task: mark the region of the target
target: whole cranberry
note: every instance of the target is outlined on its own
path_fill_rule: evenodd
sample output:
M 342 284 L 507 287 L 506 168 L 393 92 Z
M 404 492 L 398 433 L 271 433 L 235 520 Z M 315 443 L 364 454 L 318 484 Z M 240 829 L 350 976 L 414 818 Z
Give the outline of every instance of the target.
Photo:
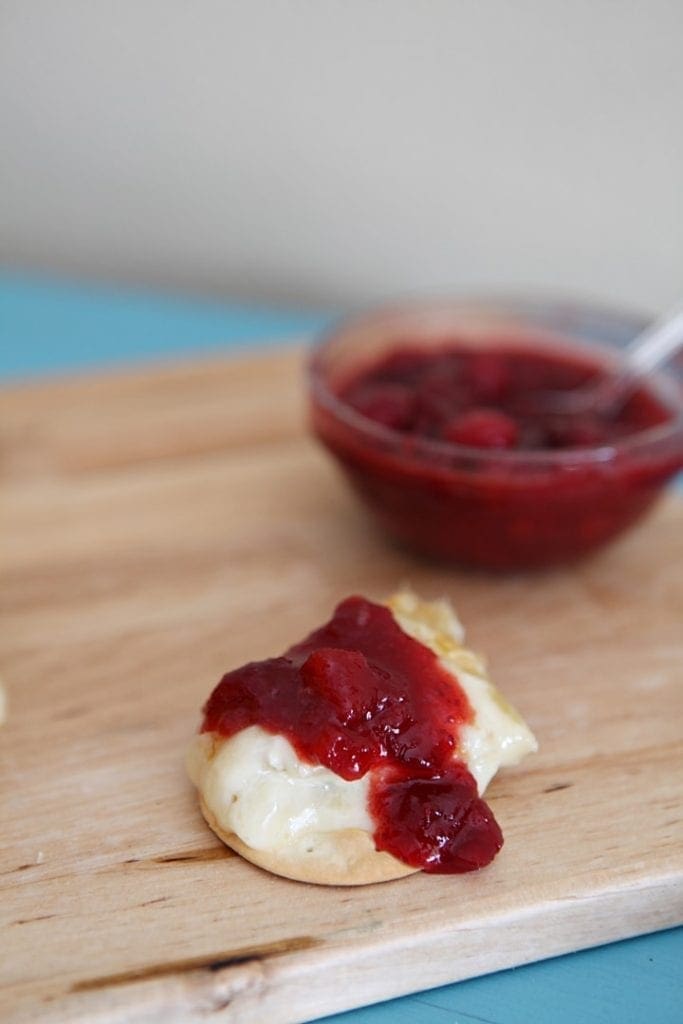
M 516 446 L 519 435 L 519 429 L 515 419 L 494 409 L 478 407 L 454 416 L 445 426 L 442 435 L 445 440 L 472 447 L 495 449 L 510 449 Z

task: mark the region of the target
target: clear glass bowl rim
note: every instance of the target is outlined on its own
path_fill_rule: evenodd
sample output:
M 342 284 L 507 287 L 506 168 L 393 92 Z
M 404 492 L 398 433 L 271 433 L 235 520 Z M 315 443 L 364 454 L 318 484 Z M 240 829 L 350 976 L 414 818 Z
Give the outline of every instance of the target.
M 589 316 L 631 327 L 634 338 L 649 322 L 648 316 L 599 304 L 560 299 L 481 294 L 461 297 L 417 299 L 376 306 L 362 312 L 343 317 L 314 341 L 306 364 L 311 397 L 342 423 L 365 437 L 374 446 L 393 449 L 395 455 L 412 461 L 425 461 L 443 464 L 461 457 L 499 465 L 504 462 L 511 468 L 536 464 L 570 466 L 610 462 L 624 454 L 635 456 L 673 441 L 679 435 L 683 451 L 683 396 L 678 400 L 678 414 L 666 423 L 640 431 L 613 444 L 569 449 L 525 450 L 483 449 L 435 439 L 411 436 L 410 452 L 405 451 L 405 434 L 364 417 L 336 395 L 327 384 L 323 361 L 329 345 L 370 325 L 420 314 L 441 313 L 456 316 L 472 310 L 515 317 L 514 326 L 522 329 L 526 320 L 531 331 L 555 333 L 566 341 L 568 350 L 574 341 L 586 350 L 591 348 L 590 340 L 573 338 L 561 328 L 543 327 L 533 322 L 541 311 L 547 317 L 563 314 L 577 317 Z M 619 351 L 619 345 L 597 339 L 597 349 Z M 661 371 L 656 377 L 662 381 L 671 375 Z

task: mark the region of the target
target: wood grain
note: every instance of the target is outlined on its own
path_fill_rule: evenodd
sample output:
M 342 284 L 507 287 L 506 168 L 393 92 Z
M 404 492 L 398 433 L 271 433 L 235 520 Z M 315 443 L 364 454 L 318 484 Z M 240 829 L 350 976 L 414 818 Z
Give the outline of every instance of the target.
M 191 1022 L 211 1018 L 239 1023 L 296 1021 L 683 921 L 680 734 L 682 703 L 683 503 L 671 497 L 637 530 L 599 557 L 569 572 L 502 579 L 441 569 L 415 561 L 378 535 L 304 430 L 299 355 L 290 351 L 235 361 L 216 361 L 26 386 L 1 393 L 2 673 L 9 697 L 9 719 L 1 734 L 2 1021 Z M 353 891 L 309 887 L 267 875 L 226 851 L 206 829 L 181 762 L 205 696 L 226 668 L 276 652 L 325 618 L 337 600 L 353 591 L 379 598 L 405 581 L 427 596 L 449 595 L 459 609 L 474 647 L 487 652 L 495 680 L 527 716 L 541 743 L 541 753 L 495 780 L 489 794 L 507 838 L 494 866 L 475 876 L 421 876 Z

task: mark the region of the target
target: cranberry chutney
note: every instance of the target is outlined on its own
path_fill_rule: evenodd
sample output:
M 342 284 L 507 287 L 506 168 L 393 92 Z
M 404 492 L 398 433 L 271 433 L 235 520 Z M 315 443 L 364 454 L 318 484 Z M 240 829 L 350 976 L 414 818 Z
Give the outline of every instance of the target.
M 574 560 L 597 549 L 634 523 L 653 503 L 666 481 L 683 465 L 683 425 L 680 382 L 672 376 L 640 387 L 614 416 L 557 417 L 533 397 L 605 379 L 619 367 L 617 338 L 623 346 L 641 326 L 623 317 L 572 307 L 494 304 L 475 309 L 455 303 L 441 308 L 416 307 L 376 314 L 341 329 L 316 349 L 311 364 L 313 428 L 388 534 L 419 552 L 465 565 L 500 571 L 541 568 Z
M 472 720 L 473 712 L 464 690 L 431 649 L 404 633 L 388 608 L 356 596 L 345 599 L 336 609 L 331 620 L 279 657 L 253 662 L 224 675 L 205 706 L 202 730 L 228 738 L 253 724 L 286 737 L 304 762 L 321 765 L 350 782 L 372 772 L 369 799 L 376 850 L 386 851 L 409 866 L 435 873 L 461 873 L 488 865 L 503 844 L 502 833 L 488 805 L 479 797 L 476 782 L 465 763 L 456 756 L 460 727 Z

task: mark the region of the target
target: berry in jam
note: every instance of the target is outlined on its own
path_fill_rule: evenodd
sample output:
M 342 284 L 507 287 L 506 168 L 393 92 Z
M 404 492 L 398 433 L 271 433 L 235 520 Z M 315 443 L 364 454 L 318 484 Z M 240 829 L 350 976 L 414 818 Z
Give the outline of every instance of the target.
M 446 422 L 442 430 L 442 435 L 445 440 L 467 446 L 484 448 L 503 449 L 513 448 L 517 445 L 520 434 L 520 429 L 515 419 L 508 415 L 493 409 L 475 407 L 466 411 L 458 413 Z

